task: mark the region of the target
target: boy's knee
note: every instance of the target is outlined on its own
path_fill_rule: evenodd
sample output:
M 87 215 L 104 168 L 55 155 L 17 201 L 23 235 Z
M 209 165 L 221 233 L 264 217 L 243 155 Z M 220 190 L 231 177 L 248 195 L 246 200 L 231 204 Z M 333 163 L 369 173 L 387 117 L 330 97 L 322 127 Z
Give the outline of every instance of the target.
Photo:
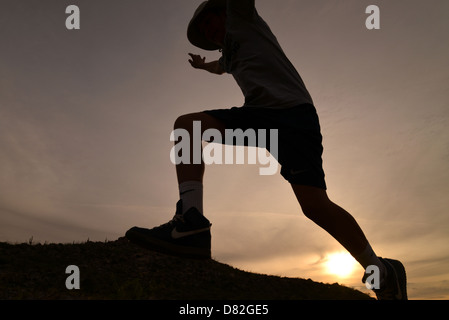
M 185 129 L 187 130 L 192 127 L 193 119 L 192 114 L 186 114 L 178 117 L 175 121 L 174 125 L 174 129 Z
M 302 211 L 306 217 L 315 222 L 321 220 L 325 216 L 328 211 L 327 210 L 332 203 L 328 197 L 325 190 L 309 187 L 298 186 L 294 186 L 294 190 L 302 210 Z
M 208 129 L 214 128 L 224 132 L 224 125 L 218 120 L 207 114 L 202 112 L 192 113 L 179 116 L 175 121 L 174 125 L 174 129 L 184 129 L 190 132 L 193 128 L 194 122 L 196 121 L 200 123 L 200 127 L 201 133 Z
M 185 114 L 178 117 L 175 121 L 174 125 L 174 129 L 182 129 L 191 130 L 195 121 L 197 121 L 201 123 L 202 127 L 206 124 L 208 119 L 206 114 L 201 112 L 197 113 L 195 113 Z
M 335 217 L 341 217 L 340 210 L 341 208 L 337 206 L 337 205 L 327 198 L 323 198 L 322 201 L 301 203 L 301 207 L 303 212 L 306 217 L 321 226 L 325 225 L 329 223 L 329 221 L 337 221 Z
M 301 205 L 301 208 L 304 215 L 309 219 L 313 221 L 315 221 L 319 220 L 322 212 L 319 207 L 315 206 L 307 206 Z

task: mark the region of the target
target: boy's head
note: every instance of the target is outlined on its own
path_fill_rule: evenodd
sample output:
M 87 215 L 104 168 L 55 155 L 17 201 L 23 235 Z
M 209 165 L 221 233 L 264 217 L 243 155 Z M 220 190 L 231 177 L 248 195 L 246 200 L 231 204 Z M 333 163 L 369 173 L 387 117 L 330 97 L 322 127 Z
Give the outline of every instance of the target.
M 205 50 L 217 50 L 223 47 L 224 39 L 226 31 L 225 25 L 226 19 L 226 0 L 210 0 L 202 3 L 198 8 L 189 24 L 187 33 L 189 41 L 194 45 Z

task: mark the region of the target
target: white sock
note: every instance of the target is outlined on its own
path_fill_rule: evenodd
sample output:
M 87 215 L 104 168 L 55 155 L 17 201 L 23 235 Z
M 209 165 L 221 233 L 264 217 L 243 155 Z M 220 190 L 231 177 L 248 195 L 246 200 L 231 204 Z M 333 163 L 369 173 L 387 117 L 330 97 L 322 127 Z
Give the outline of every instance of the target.
M 191 208 L 194 207 L 203 215 L 203 184 L 198 181 L 188 181 L 180 184 L 179 187 L 180 198 L 182 201 L 182 215 Z
M 380 260 L 375 253 L 369 243 L 367 245 L 363 252 L 353 257 L 361 264 L 364 269 L 371 265 L 375 265 L 379 267 L 380 275 L 380 281 L 382 284 L 384 277 L 385 279 L 387 271 L 385 266 Z

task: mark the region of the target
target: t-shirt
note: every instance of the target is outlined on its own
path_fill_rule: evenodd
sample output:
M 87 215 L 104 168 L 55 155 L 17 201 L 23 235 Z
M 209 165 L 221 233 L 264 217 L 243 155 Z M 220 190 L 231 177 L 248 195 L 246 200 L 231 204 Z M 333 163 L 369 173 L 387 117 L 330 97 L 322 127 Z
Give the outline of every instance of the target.
M 228 73 L 232 74 L 242 91 L 245 98 L 244 107 L 288 108 L 307 103 L 313 104 L 313 101 L 300 75 L 286 56 L 268 25 L 257 13 L 254 0 L 227 0 L 227 7 L 226 34 L 222 56 L 219 60 L 221 66 Z

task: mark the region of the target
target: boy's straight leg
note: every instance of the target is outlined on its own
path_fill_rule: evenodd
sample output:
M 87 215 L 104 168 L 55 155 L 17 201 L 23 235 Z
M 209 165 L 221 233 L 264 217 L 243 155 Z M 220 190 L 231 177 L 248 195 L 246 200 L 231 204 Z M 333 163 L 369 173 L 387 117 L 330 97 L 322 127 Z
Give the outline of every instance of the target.
M 305 215 L 325 230 L 339 242 L 361 264 L 364 269 L 371 265 L 378 266 L 380 273 L 380 287 L 374 289 L 378 299 L 383 300 L 407 300 L 406 277 L 405 270 L 401 262 L 396 260 L 379 258 L 374 252 L 361 228 L 351 214 L 331 201 L 328 197 L 325 189 L 308 186 L 291 184 L 297 198 Z M 366 281 L 366 273 L 362 280 Z
M 354 256 L 360 254 L 368 246 L 368 241 L 365 235 L 356 221 L 348 212 L 331 201 L 328 197 L 326 190 L 320 188 L 301 185 L 292 185 L 293 190 L 301 206 L 303 213 L 310 219 L 329 233 Z
M 386 267 L 375 253 L 368 241 L 364 233 L 352 215 L 329 199 L 326 190 L 320 188 L 300 185 L 291 185 L 305 215 L 325 230 L 339 242 L 361 265 L 365 269 L 372 264 L 379 267 L 381 280 L 387 276 Z

